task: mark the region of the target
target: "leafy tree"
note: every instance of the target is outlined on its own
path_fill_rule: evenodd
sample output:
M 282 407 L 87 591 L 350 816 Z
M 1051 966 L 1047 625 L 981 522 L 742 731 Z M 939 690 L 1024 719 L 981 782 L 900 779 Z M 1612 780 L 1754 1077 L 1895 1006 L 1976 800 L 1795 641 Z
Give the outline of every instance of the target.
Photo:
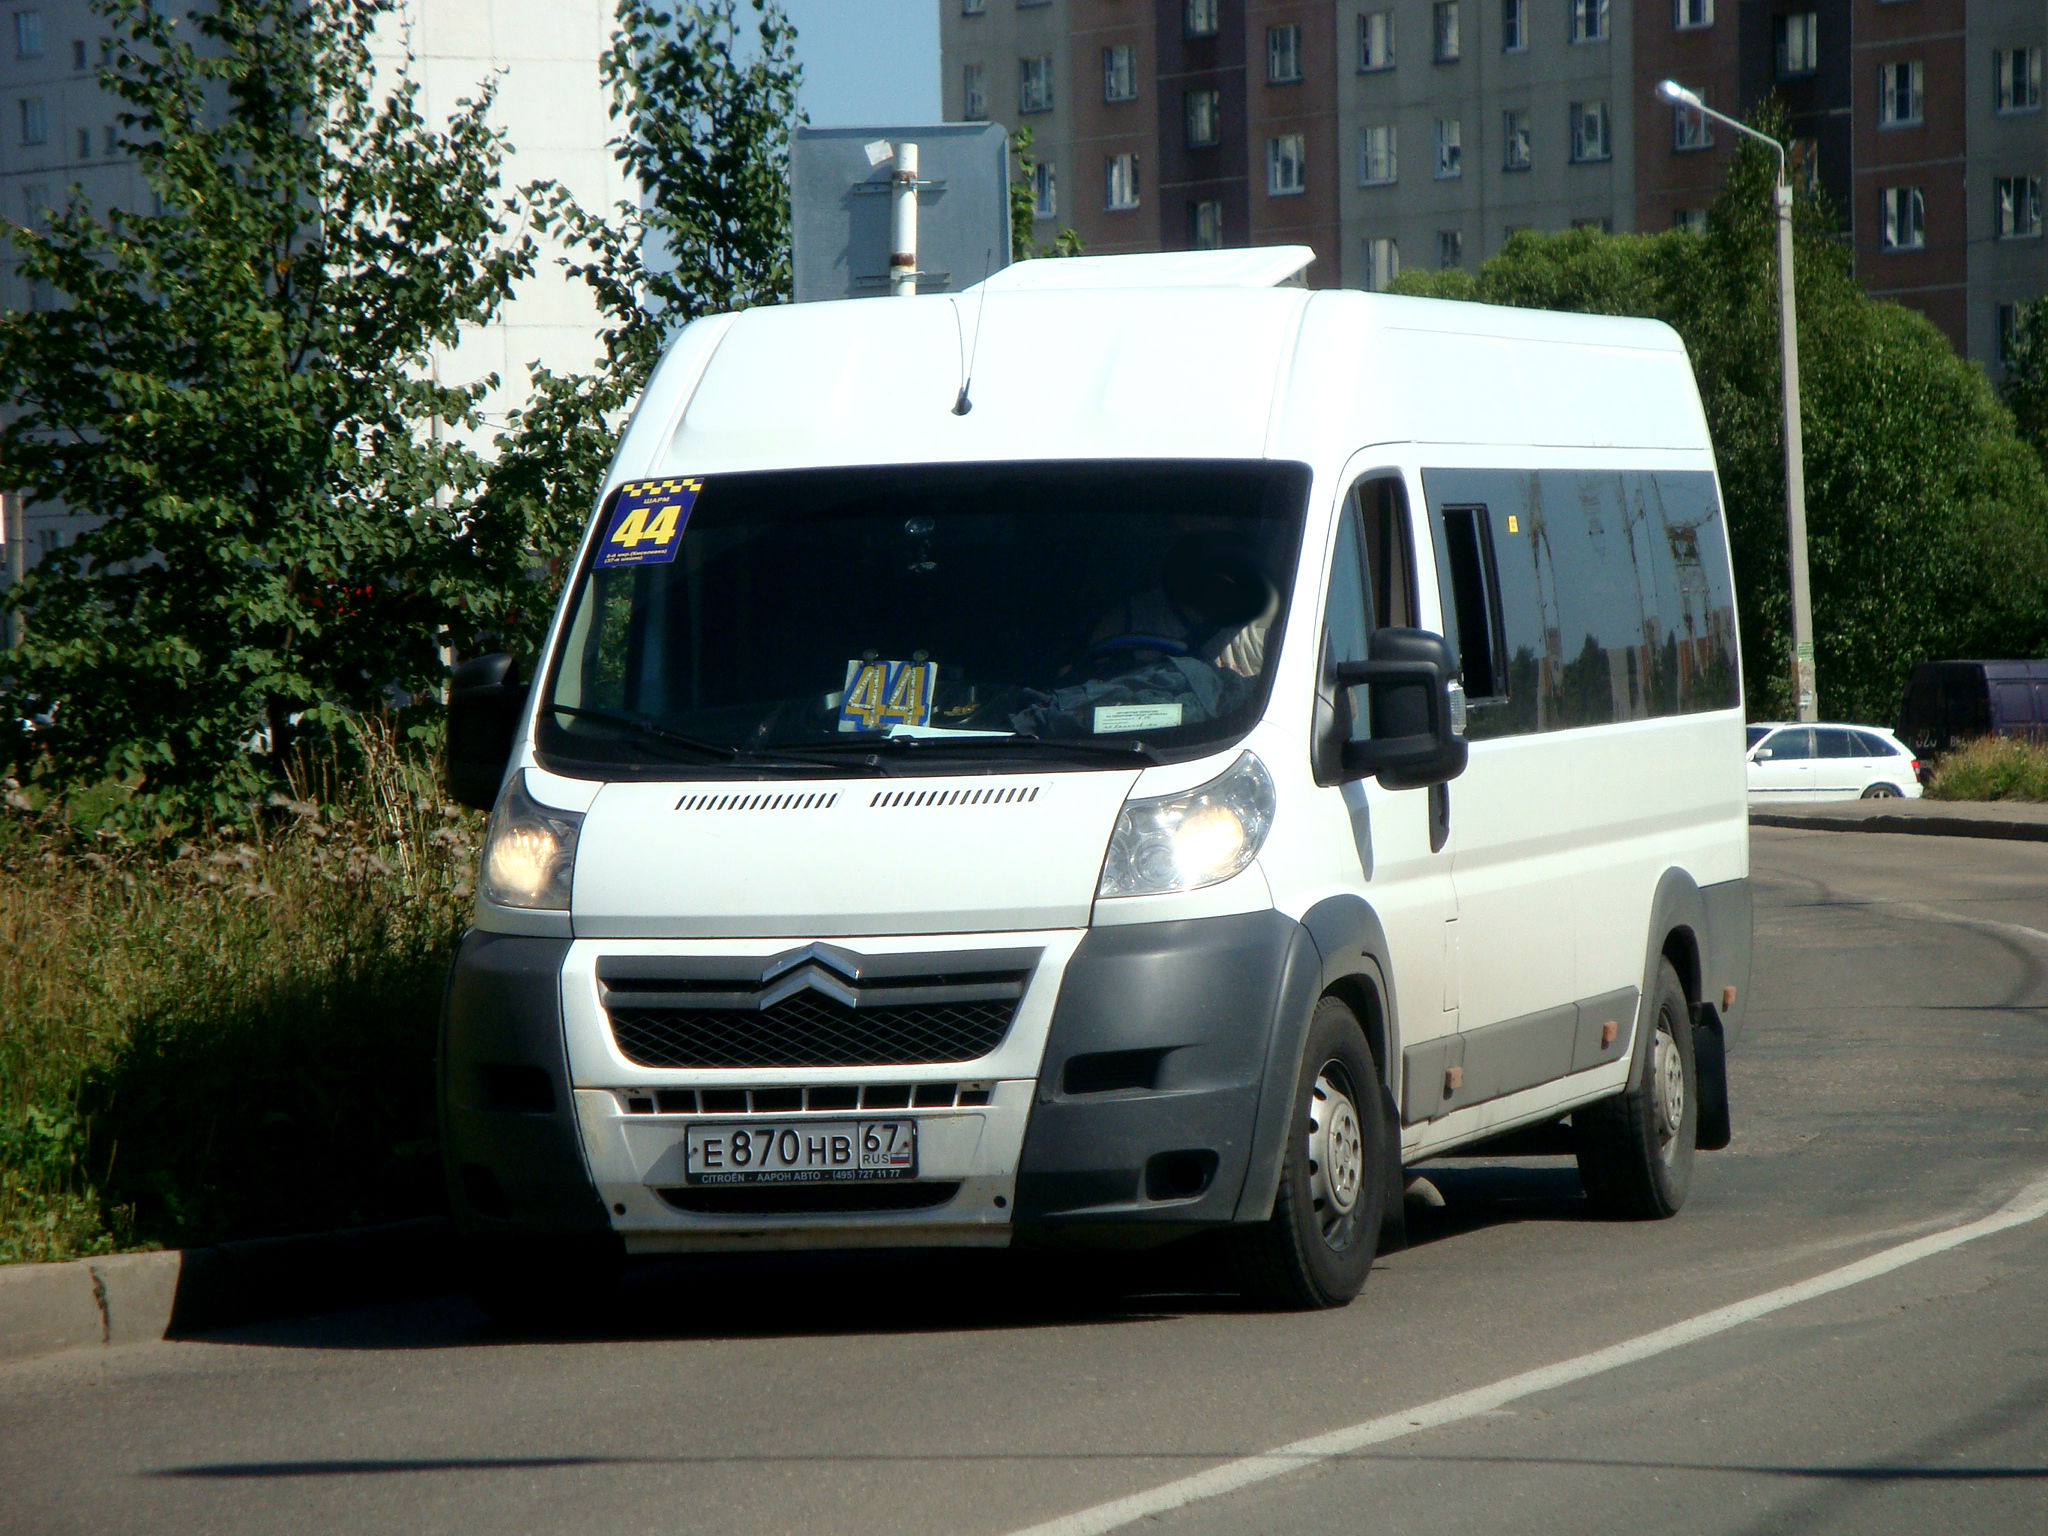
M 673 13 L 644 0 L 618 0 L 615 41 L 599 64 L 616 126 L 612 154 L 637 194 L 600 211 L 585 210 L 560 184 L 539 183 L 526 190 L 538 209 L 536 225 L 568 248 L 561 266 L 593 296 L 604 326 L 602 362 L 589 374 L 533 369 L 530 400 L 500 437 L 484 501 L 494 521 L 522 528 L 542 572 L 554 577 L 581 534 L 616 443 L 618 421 L 646 383 L 670 334 L 697 316 L 788 300 L 791 290 L 788 157 L 801 71 L 794 57 L 795 31 L 775 0 L 692 0 Z M 531 643 L 545 621 L 550 581 L 530 591 L 515 628 Z
M 2020 307 L 2015 324 L 2004 397 L 2015 418 L 2020 433 L 2048 469 L 2048 296 Z
M 56 295 L 55 305 L 0 318 L 0 456 L 15 487 L 103 522 L 42 563 L 6 599 L 27 616 L 27 643 L 14 659 L 15 687 L 54 718 L 36 737 L 40 769 L 61 784 L 122 779 L 160 816 L 233 817 L 277 774 L 296 736 L 380 701 L 389 685 L 419 690 L 440 677 L 437 639 L 488 621 L 512 551 L 467 514 L 483 466 L 452 434 L 475 426 L 484 383 L 444 385 L 430 374 L 430 349 L 491 318 L 531 260 L 527 241 L 507 238 L 496 182 L 504 141 L 489 123 L 487 86 L 439 128 L 423 119 L 409 58 L 374 91 L 370 34 L 395 0 L 216 0 L 181 21 L 146 0 L 96 0 L 112 38 L 100 84 L 121 104 L 122 144 L 157 203 L 154 210 L 91 207 L 78 191 L 42 228 L 7 227 L 26 277 Z
M 1010 135 L 1010 146 L 1016 157 L 1017 168 L 1009 186 L 1009 206 L 1013 262 L 1038 258 L 1062 258 L 1082 255 L 1084 248 L 1080 237 L 1071 227 L 1061 226 L 1050 243 L 1039 245 L 1035 238 L 1035 158 L 1031 153 L 1034 137 L 1031 127 L 1025 124 Z
M 1821 708 L 1832 717 L 1889 720 L 1913 660 L 1966 653 L 2034 654 L 2048 638 L 2048 484 L 1985 380 L 1920 314 L 1867 298 L 1854 279 L 1831 212 L 1816 194 L 1801 194 L 1794 212 L 1810 570 Z M 1687 343 L 1713 435 L 1733 547 L 1748 705 L 1754 717 L 1790 717 L 1789 613 L 1777 311 L 1774 157 L 1745 144 L 1702 234 L 1676 230 L 1652 235 L 1518 234 L 1475 275 L 1403 273 L 1399 291 L 1543 308 L 1652 316 L 1673 324 Z

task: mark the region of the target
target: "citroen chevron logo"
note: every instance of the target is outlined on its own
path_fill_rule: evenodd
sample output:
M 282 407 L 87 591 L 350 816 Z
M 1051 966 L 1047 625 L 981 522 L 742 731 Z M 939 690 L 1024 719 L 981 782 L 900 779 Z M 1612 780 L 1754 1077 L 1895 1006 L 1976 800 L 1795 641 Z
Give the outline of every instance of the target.
M 773 957 L 761 974 L 762 990 L 756 995 L 755 1007 L 765 1011 L 804 990 L 815 991 L 848 1007 L 857 1006 L 861 958 L 836 946 L 816 943 Z

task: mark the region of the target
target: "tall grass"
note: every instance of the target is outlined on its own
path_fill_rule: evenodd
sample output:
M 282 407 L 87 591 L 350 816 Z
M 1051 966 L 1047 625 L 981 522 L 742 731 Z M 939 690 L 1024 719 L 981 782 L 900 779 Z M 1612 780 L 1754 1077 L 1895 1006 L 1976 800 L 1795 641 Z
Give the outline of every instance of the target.
M 2048 801 L 2048 743 L 2025 738 L 1986 736 L 1971 741 L 1941 759 L 1926 794 L 1934 799 L 1987 801 L 1991 800 Z
M 0 1261 L 57 1259 L 132 1247 L 174 1246 L 412 1216 L 439 1208 L 431 1065 L 441 984 L 468 905 L 480 818 L 443 804 L 430 765 L 405 749 L 390 721 L 371 719 L 333 756 L 306 764 L 256 826 L 170 847 L 145 848 L 104 833 L 83 833 L 11 794 L 0 833 Z

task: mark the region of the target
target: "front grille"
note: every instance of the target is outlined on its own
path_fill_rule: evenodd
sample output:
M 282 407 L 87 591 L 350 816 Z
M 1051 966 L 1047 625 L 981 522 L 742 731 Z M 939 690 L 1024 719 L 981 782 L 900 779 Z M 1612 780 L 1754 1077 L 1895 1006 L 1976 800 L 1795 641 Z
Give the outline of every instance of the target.
M 733 1069 L 902 1066 L 962 1063 L 985 1057 L 1003 1043 L 1039 952 L 1010 950 L 915 956 L 864 956 L 820 943 L 766 961 L 708 957 L 642 957 L 599 960 L 600 995 L 621 1055 L 638 1066 L 662 1069 Z
M 1014 998 L 974 1002 L 859 1008 L 808 991 L 763 1010 L 610 1008 L 613 1031 L 622 1054 L 637 1065 L 660 1068 L 868 1067 L 965 1062 L 985 1056 L 1002 1042 L 1017 1006 Z

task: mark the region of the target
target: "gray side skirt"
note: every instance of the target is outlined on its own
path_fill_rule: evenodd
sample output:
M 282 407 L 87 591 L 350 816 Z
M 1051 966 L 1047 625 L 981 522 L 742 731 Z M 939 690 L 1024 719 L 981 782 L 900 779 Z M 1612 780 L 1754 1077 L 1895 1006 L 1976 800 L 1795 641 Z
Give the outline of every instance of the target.
M 1640 994 L 1632 987 L 1423 1043 L 1402 1052 L 1403 1123 L 1410 1126 L 1628 1057 Z

